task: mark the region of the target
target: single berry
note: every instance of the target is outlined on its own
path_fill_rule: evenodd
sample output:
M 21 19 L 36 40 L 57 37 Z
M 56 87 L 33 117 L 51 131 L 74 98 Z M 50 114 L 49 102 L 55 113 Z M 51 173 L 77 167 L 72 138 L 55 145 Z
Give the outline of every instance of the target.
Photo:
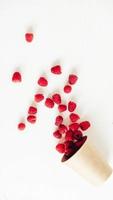
M 15 82 L 21 82 L 22 80 L 22 78 L 20 72 L 14 72 L 13 76 L 12 77 L 12 81 Z
M 70 93 L 72 91 L 72 87 L 69 85 L 65 85 L 64 88 L 64 92 L 66 93 Z
M 36 103 L 37 101 L 37 103 L 43 100 L 44 99 L 44 95 L 40 93 L 36 94 L 35 93 L 34 99 Z
M 59 115 L 59 116 L 56 117 L 55 121 L 55 125 L 58 126 L 61 124 L 62 124 L 63 121 L 63 117 Z
M 20 130 L 24 130 L 26 126 L 25 123 L 21 122 L 18 124 L 18 129 Z
M 37 80 L 39 81 L 37 82 L 40 86 L 45 87 L 48 85 L 48 82 L 46 78 L 45 77 L 41 77 Z
M 74 131 L 78 130 L 79 126 L 79 124 L 77 123 L 73 123 L 69 125 L 69 130 L 70 128 L 73 132 Z
M 55 65 L 57 66 L 53 66 L 51 69 L 51 71 L 53 74 L 57 74 L 58 75 L 62 73 L 61 70 L 61 66 L 59 65 Z
M 79 119 L 80 119 L 79 115 L 74 113 L 72 113 L 69 115 L 71 122 L 75 122 Z
M 59 104 L 61 104 L 61 98 L 60 94 L 56 93 L 52 95 L 52 100 L 53 98 L 54 103 Z
M 72 74 L 70 74 L 68 80 L 69 84 L 74 85 L 78 79 L 78 77 L 76 75 Z
M 34 124 L 36 121 L 36 116 L 32 115 L 28 115 L 27 120 L 28 122 Z
M 53 131 L 53 136 L 56 138 L 60 139 L 62 136 L 62 135 L 58 130 L 54 132 Z
M 56 145 L 56 150 L 60 153 L 64 153 L 65 151 L 65 145 L 61 143 L 60 143 Z
M 80 123 L 80 127 L 84 132 L 86 130 L 91 126 L 89 121 L 84 121 Z
M 66 133 L 67 131 L 67 126 L 63 125 L 65 124 L 60 124 L 58 130 L 59 128 L 59 132 L 62 134 Z
M 58 107 L 59 112 L 63 112 L 67 110 L 67 106 L 64 104 L 60 104 Z
M 74 139 L 73 134 L 74 133 L 70 130 L 69 129 L 66 133 L 65 138 L 66 141 L 72 141 Z
M 46 98 L 45 103 L 45 105 L 49 108 L 53 108 L 54 107 L 54 103 L 52 99 L 50 98 Z
M 32 42 L 33 38 L 33 33 L 26 33 L 25 36 L 26 41 L 28 42 Z
M 33 106 L 30 106 L 28 110 L 28 114 L 32 114 L 30 115 L 35 114 L 37 113 L 37 108 Z
M 81 131 L 79 130 L 77 130 L 73 132 L 73 135 L 74 139 L 78 140 L 82 139 L 83 135 Z
M 69 112 L 73 112 L 76 108 L 76 106 L 77 106 L 75 102 L 69 101 L 68 104 L 68 110 Z

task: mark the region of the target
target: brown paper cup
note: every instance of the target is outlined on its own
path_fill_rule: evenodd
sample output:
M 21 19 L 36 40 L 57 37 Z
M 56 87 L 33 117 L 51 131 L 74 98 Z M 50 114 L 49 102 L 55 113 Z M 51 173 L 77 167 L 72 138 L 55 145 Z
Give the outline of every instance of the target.
M 87 139 L 81 148 L 71 157 L 67 160 L 62 163 L 64 163 L 69 167 L 71 168 L 78 173 L 87 180 L 94 185 L 99 185 L 106 181 L 108 178 L 112 173 L 112 169 L 107 162 L 100 154 L 94 146 L 90 143 L 88 139 Z

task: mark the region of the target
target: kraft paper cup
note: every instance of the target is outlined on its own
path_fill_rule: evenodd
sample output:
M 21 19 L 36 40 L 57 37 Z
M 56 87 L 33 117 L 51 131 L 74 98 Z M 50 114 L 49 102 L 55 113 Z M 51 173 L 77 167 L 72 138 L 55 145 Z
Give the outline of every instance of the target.
M 65 161 L 64 162 L 62 157 L 62 162 L 66 165 L 71 168 L 78 173 L 92 184 L 95 185 L 99 185 L 105 182 L 109 177 L 112 173 L 112 169 L 107 162 L 101 155 L 94 146 L 94 145 L 91 144 L 88 139 L 87 139 L 80 149 L 72 156 L 67 160 Z

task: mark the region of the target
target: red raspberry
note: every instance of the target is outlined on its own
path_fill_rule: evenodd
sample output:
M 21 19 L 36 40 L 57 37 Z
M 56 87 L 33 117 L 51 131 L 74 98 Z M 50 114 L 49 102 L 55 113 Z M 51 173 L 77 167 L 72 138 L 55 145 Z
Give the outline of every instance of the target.
M 79 126 L 79 124 L 77 123 L 73 123 L 69 125 L 69 130 L 70 128 L 73 132 L 74 131 L 78 130 Z
M 53 132 L 53 136 L 56 138 L 60 139 L 62 137 L 61 133 L 57 130 L 58 131 Z
M 61 70 L 61 66 L 59 65 L 55 65 L 57 66 L 53 66 L 51 69 L 51 71 L 53 74 L 57 74 L 58 75 L 62 73 Z
M 80 123 L 80 127 L 84 132 L 86 130 L 91 126 L 89 121 L 84 121 Z
M 37 108 L 33 106 L 30 106 L 28 110 L 28 114 L 32 114 L 30 115 L 35 114 L 37 113 Z
M 28 122 L 34 124 L 36 121 L 36 116 L 32 115 L 28 115 L 27 120 Z
M 72 91 L 72 87 L 69 85 L 65 85 L 64 88 L 64 92 L 66 93 L 70 93 Z
M 20 72 L 14 72 L 13 76 L 12 77 L 12 81 L 15 82 L 21 82 L 22 80 L 22 78 Z
M 60 143 L 56 145 L 56 150 L 60 153 L 64 153 L 65 151 L 65 145 L 61 143 Z
M 76 147 L 79 148 L 83 145 L 87 138 L 87 136 L 83 136 L 82 139 L 76 142 L 75 143 Z
M 68 106 L 68 110 L 69 112 L 73 112 L 76 108 L 76 106 L 77 106 L 75 102 L 69 101 Z
M 35 93 L 34 99 L 37 103 L 43 100 L 44 99 L 44 95 L 40 93 L 36 94 Z
M 65 139 L 67 141 L 72 141 L 74 139 L 73 134 L 74 133 L 70 130 L 66 132 Z
M 74 113 L 72 113 L 69 115 L 71 122 L 75 122 L 79 119 L 80 119 L 79 115 Z
M 45 87 L 48 85 L 48 82 L 46 78 L 45 77 L 41 77 L 37 80 L 39 81 L 37 82 L 40 86 Z
M 18 124 L 18 129 L 20 130 L 24 130 L 26 126 L 25 123 L 21 122 Z
M 77 130 L 73 132 L 73 137 L 77 140 L 78 140 L 82 139 L 83 135 L 81 131 L 79 130 Z
M 64 104 L 60 104 L 58 107 L 59 112 L 63 112 L 67 110 L 67 106 Z
M 67 131 L 67 127 L 63 124 L 60 124 L 59 127 L 59 131 L 62 135 L 63 134 Z
M 71 85 L 75 84 L 78 79 L 78 77 L 76 75 L 72 74 L 70 74 L 68 80 L 68 81 Z
M 45 105 L 49 108 L 53 108 L 54 107 L 54 103 L 52 99 L 50 98 L 46 98 L 45 103 Z
M 59 116 L 56 117 L 55 121 L 55 125 L 58 126 L 61 124 L 62 124 L 63 121 L 63 117 L 59 115 Z
M 26 33 L 25 36 L 26 41 L 28 42 L 32 42 L 33 38 L 33 33 Z
M 52 95 L 52 97 L 53 101 L 57 104 L 61 104 L 61 98 L 60 94 L 56 93 Z

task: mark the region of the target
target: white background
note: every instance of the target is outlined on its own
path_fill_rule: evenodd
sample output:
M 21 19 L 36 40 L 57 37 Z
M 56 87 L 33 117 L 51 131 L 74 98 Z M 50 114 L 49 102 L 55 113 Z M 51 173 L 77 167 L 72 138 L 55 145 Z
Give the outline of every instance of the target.
M 112 0 L 45 0 L 25 0 L 19 1 L 0 0 L 0 196 L 0 200 L 43 200 L 47 199 L 52 200 L 56 200 L 60 199 L 71 200 L 75 199 L 79 200 L 88 199 L 113 199 L 113 176 L 103 185 L 98 188 L 94 188 L 86 182 L 70 169 L 62 165 L 60 162 L 61 157 L 54 149 L 56 142 L 52 135 L 54 128 L 54 119 L 57 113 L 57 109 L 51 111 L 44 107 L 42 102 L 38 108 L 37 122 L 34 126 L 27 123 L 26 131 L 20 133 L 17 129 L 17 124 L 22 117 L 26 118 L 27 114 L 27 109 L 32 102 L 34 93 L 39 89 L 36 83 L 39 76 L 46 73 L 50 83 L 48 88 L 43 92 L 47 95 L 57 90 L 61 90 L 66 82 L 69 73 L 75 71 L 79 78 L 78 82 L 69 98 L 75 98 L 78 105 L 77 111 L 81 116 L 81 120 L 86 119 L 91 121 L 92 125 L 91 129 L 87 132 L 90 138 L 108 161 L 113 165 L 113 70 L 113 4 Z M 50 72 L 50 67 L 56 63 L 61 63 L 63 70 L 63 74 L 56 79 Z M 21 71 L 23 79 L 22 84 L 12 84 L 11 79 L 13 71 L 18 69 Z M 24 34 L 31 28 L 34 33 L 34 39 L 31 44 L 25 43 Z

